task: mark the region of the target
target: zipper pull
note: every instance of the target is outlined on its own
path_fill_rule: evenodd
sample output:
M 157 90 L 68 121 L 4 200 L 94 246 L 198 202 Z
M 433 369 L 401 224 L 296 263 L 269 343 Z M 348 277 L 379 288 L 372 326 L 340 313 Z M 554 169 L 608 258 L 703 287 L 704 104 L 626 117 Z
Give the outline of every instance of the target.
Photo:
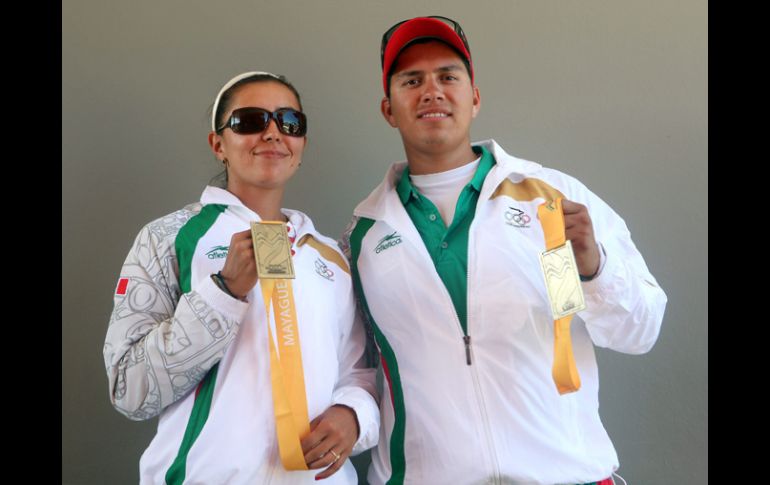
M 467 365 L 471 365 L 471 361 L 470 344 L 471 337 L 468 335 L 463 336 L 464 345 L 465 343 L 466 359 Z

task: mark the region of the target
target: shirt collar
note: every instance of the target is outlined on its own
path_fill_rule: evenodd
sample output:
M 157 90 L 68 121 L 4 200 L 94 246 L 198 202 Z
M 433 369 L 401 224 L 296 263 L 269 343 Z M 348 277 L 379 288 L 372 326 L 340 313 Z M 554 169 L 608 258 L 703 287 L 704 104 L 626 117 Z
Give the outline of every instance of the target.
M 495 163 L 495 159 L 486 147 L 482 146 L 472 146 L 472 150 L 481 157 L 478 167 L 474 176 L 469 184 L 475 191 L 480 192 L 484 181 L 489 172 Z M 398 183 L 396 189 L 399 198 L 404 206 L 412 198 L 419 199 L 419 193 L 412 184 L 409 175 L 409 167 L 407 166 L 404 170 Z

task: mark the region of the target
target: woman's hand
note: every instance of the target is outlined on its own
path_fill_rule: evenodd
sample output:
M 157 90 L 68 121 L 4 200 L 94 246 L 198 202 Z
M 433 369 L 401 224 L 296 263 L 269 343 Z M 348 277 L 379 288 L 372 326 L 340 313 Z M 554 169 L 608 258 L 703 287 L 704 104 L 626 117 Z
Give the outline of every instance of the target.
M 349 457 L 353 447 L 358 438 L 359 426 L 355 413 L 351 408 L 341 405 L 333 405 L 310 423 L 310 433 L 301 440 L 301 445 L 305 455 L 305 459 L 309 469 L 327 468 L 316 476 L 316 480 L 327 478 L 337 472 L 342 466 L 345 460 Z
M 227 287 L 236 298 L 244 299 L 246 296 L 256 284 L 257 280 L 257 275 L 256 264 L 251 234 L 251 230 L 248 230 L 240 232 L 234 233 L 231 240 L 226 261 L 224 266 L 220 273 Z

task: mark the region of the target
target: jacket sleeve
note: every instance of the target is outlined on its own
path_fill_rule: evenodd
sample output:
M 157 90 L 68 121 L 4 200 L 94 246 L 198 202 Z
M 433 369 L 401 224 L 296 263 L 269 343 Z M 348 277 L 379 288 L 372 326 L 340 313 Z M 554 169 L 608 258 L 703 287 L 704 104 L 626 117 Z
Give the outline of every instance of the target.
M 587 206 L 593 224 L 595 239 L 604 250 L 606 259 L 600 272 L 593 280 L 582 282 L 587 308 L 578 314 L 585 323 L 587 331 L 595 345 L 630 354 L 641 354 L 650 350 L 658 337 L 667 301 L 667 296 L 649 270 L 642 256 L 633 242 L 629 231 L 623 219 L 607 204 L 574 178 L 571 185 L 576 188 L 570 199 Z
M 179 271 L 173 239 L 163 236 L 169 230 L 158 223 L 150 223 L 140 232 L 124 263 L 103 350 L 109 385 L 110 400 L 116 409 L 131 420 L 143 420 L 156 416 L 166 407 L 191 391 L 220 359 L 235 336 L 248 304 L 232 298 L 217 288 L 210 278 L 205 278 L 193 291 L 181 294 L 178 277 Z
M 359 219 L 360 218 L 354 215 L 338 241 L 338 246 L 346 258 L 348 262 L 352 265 L 352 260 L 351 262 L 352 255 L 350 245 L 350 238 L 353 231 L 354 230 Z
M 357 307 L 351 284 L 350 290 L 344 293 L 340 309 L 340 326 L 342 330 L 338 349 L 339 369 L 339 378 L 332 397 L 333 404 L 340 404 L 350 407 L 355 411 L 359 426 L 359 437 L 353 448 L 352 454 L 356 455 L 376 445 L 379 438 L 379 426 L 380 420 L 378 402 L 378 394 L 376 388 L 376 369 L 367 365 L 365 353 L 366 347 L 366 331 L 363 324 L 360 312 Z

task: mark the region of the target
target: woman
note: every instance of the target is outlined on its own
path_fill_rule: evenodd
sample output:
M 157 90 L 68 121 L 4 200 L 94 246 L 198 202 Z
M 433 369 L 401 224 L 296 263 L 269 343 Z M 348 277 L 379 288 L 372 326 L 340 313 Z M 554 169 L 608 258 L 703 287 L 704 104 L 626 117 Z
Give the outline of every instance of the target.
M 262 72 L 247 72 L 228 81 L 216 97 L 212 112 L 212 131 L 207 138 L 214 154 L 225 166 L 225 188 L 206 186 L 200 201 L 146 225 L 139 234 L 121 272 L 104 349 L 112 404 L 131 420 L 144 420 L 160 414 L 157 434 L 140 460 L 141 483 L 311 483 L 330 476 L 330 483 L 357 483 L 356 472 L 347 458 L 373 446 L 378 440 L 379 415 L 375 398 L 375 373 L 363 364 L 365 333 L 356 313 L 349 270 L 334 241 L 318 233 L 305 213 L 281 208 L 285 185 L 299 168 L 306 143 L 306 120 L 297 91 L 285 78 Z M 268 318 L 258 279 L 250 227 L 250 221 L 277 221 L 286 223 L 294 272 L 292 305 L 274 301 Z M 301 351 L 299 382 L 287 374 L 284 381 L 273 382 L 277 367 L 269 335 L 278 335 L 277 343 L 284 342 L 284 310 L 295 307 L 297 335 L 290 335 Z M 305 427 L 288 417 L 295 434 L 282 438 L 280 405 L 274 403 L 285 387 L 298 383 L 306 410 Z M 287 443 L 295 443 L 294 455 L 302 462 L 297 472 L 285 470 Z M 278 312 L 281 325 L 274 324 Z

